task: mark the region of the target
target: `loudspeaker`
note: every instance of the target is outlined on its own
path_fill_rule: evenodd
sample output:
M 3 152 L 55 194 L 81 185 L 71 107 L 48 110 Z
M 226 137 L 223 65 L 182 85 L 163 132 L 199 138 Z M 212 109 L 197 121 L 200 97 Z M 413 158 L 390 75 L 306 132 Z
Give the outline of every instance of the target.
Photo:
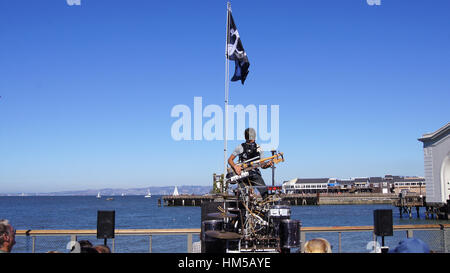
M 217 213 L 221 211 L 217 208 L 219 207 L 223 207 L 223 202 L 217 202 L 213 201 L 211 202 L 205 202 L 201 204 L 201 222 L 205 221 L 206 220 L 215 220 L 218 218 L 209 217 L 208 214 L 211 213 Z
M 204 221 L 211 220 L 219 220 L 208 216 L 209 213 L 215 213 L 220 212 L 218 209 L 219 206 L 223 206 L 223 202 L 217 202 L 211 201 L 213 202 L 205 202 L 201 204 L 201 227 L 202 227 L 200 236 L 201 242 L 201 252 L 206 254 L 207 248 L 203 231 Z
M 393 221 L 392 210 L 380 209 L 378 210 L 374 210 L 374 232 L 376 236 L 393 236 Z
M 114 233 L 115 226 L 115 211 L 98 211 L 97 224 L 97 239 L 114 238 L 115 231 Z

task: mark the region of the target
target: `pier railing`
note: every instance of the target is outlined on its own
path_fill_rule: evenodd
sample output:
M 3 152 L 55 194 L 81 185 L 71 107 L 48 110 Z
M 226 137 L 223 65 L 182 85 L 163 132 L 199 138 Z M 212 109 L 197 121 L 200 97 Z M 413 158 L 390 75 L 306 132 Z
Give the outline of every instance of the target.
M 373 232 L 373 226 L 343 226 L 339 227 L 301 227 L 301 237 L 302 247 L 296 251 L 302 252 L 304 243 L 310 239 L 319 237 L 327 239 L 333 247 L 333 253 L 350 252 L 358 253 L 365 252 L 374 252 L 379 244 L 377 238 Z M 66 247 L 70 241 L 78 241 L 82 239 L 96 240 L 96 230 L 17 230 L 16 235 L 16 240 L 18 243 L 18 249 L 14 248 L 12 252 L 29 252 L 34 253 L 39 252 L 43 253 L 56 250 L 59 252 L 70 252 Z M 108 244 L 113 252 L 127 252 L 127 247 L 120 246 L 119 249 L 125 249 L 125 251 L 117 251 L 117 245 L 116 241 L 120 238 L 125 239 L 121 244 L 147 244 L 147 249 L 138 251 L 152 253 L 154 249 L 153 240 L 159 236 L 170 236 L 185 237 L 184 243 L 177 243 L 184 246 L 185 251 L 177 245 L 175 252 L 185 252 L 190 253 L 198 251 L 194 245 L 198 246 L 200 229 L 119 229 L 115 230 L 115 238 L 109 240 Z M 385 237 L 387 245 L 391 248 L 395 247 L 399 241 L 405 238 L 417 237 L 429 244 L 430 248 L 434 252 L 442 252 L 446 253 L 450 252 L 450 224 L 431 224 L 427 225 L 394 225 L 394 236 L 390 237 Z M 139 237 L 139 240 L 127 240 L 125 236 L 132 237 Z M 62 239 L 54 241 L 48 239 L 51 237 L 57 237 Z M 163 245 L 165 245 L 169 242 L 165 239 Z M 195 244 L 193 238 L 196 237 L 197 241 Z M 159 250 L 164 249 L 164 247 L 158 247 Z

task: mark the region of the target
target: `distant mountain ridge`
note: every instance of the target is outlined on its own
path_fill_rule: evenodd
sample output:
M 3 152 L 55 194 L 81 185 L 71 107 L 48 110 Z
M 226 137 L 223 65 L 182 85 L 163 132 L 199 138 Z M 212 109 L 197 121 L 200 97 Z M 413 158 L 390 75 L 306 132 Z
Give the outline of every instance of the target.
M 0 196 L 96 196 L 99 192 L 103 196 L 107 196 L 134 195 L 146 195 L 149 189 L 152 195 L 171 195 L 176 187 L 174 186 L 151 186 L 143 188 L 116 189 L 112 188 L 94 189 L 83 190 L 73 191 L 64 191 L 44 193 L 11 193 L 7 194 L 3 193 L 0 193 Z M 200 186 L 182 185 L 177 187 L 179 194 L 191 194 L 200 195 L 209 193 L 212 190 L 212 186 Z

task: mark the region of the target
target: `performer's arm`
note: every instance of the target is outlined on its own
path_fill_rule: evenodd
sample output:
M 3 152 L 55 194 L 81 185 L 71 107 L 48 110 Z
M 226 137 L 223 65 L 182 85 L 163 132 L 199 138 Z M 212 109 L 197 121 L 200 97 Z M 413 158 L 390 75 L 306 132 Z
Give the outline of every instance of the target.
M 242 174 L 241 173 L 241 168 L 240 166 L 235 164 L 234 161 L 234 160 L 236 156 L 232 154 L 229 158 L 228 161 L 228 163 L 233 169 L 236 173 L 238 175 Z

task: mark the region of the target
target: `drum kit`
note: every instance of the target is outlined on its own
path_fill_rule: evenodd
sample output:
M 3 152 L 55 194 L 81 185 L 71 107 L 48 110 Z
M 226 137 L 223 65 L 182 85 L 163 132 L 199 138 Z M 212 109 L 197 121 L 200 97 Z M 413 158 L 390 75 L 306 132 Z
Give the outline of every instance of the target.
M 300 221 L 290 219 L 291 213 L 290 206 L 282 202 L 280 197 L 281 187 L 271 187 L 269 197 L 264 200 L 256 197 L 251 186 L 239 187 L 235 190 L 235 195 L 221 195 L 222 200 L 216 202 L 217 206 L 206 214 L 205 219 L 202 219 L 201 237 L 202 243 L 202 252 L 207 253 L 227 253 L 260 252 L 289 253 L 291 249 L 300 247 Z

